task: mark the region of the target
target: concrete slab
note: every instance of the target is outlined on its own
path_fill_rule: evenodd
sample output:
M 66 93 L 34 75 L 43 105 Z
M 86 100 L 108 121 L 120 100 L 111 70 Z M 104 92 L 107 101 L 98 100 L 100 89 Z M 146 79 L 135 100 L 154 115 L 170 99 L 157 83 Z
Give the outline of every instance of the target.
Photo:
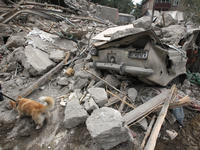
M 48 71 L 49 69 L 55 65 L 55 63 L 49 59 L 49 55 L 46 53 L 36 48 L 34 48 L 30 45 L 29 45 L 25 47 L 25 57 L 22 61 L 22 65 L 28 70 L 30 74 L 34 76 L 38 75 L 42 75 Z
M 107 35 L 111 35 L 116 32 L 120 30 L 124 30 L 128 28 L 133 28 L 133 25 L 132 24 L 128 24 L 130 25 L 119 26 L 111 28 L 108 29 L 98 34 L 94 37 L 91 39 L 95 40 L 99 40 L 108 41 L 111 39 L 111 36 L 105 36 Z
M 119 144 L 128 140 L 132 141 L 134 139 L 133 138 L 129 129 L 121 115 L 120 112 L 112 108 L 104 107 L 102 107 L 102 108 L 94 110 L 90 117 L 86 120 L 86 124 L 87 128 L 89 131 L 91 136 L 94 140 L 97 145 L 103 149 L 109 149 Z

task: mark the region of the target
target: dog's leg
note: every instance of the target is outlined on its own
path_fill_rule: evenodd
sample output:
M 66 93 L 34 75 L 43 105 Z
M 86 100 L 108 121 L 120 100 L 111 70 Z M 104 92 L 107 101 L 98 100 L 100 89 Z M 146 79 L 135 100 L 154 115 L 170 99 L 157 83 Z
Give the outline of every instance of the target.
M 16 119 L 22 118 L 24 115 L 24 113 L 20 111 L 18 111 L 19 116 L 16 116 Z
M 44 118 L 41 114 L 34 114 L 33 113 L 32 118 L 38 126 L 37 125 L 36 129 L 40 129 L 41 128 L 43 124 Z
M 47 112 L 46 117 L 48 119 L 52 118 L 51 117 L 51 113 L 49 112 Z

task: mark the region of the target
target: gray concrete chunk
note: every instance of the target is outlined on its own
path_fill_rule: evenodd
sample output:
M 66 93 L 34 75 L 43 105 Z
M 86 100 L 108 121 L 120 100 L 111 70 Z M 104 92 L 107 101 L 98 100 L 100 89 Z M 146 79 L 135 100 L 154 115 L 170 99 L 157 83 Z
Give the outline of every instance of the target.
M 151 21 L 151 17 L 149 16 L 145 16 L 143 17 L 142 17 L 138 19 L 133 21 L 133 24 L 135 28 L 141 28 L 145 29 L 145 30 L 149 28 Z
M 34 48 L 30 45 L 29 45 L 25 47 L 25 57 L 22 61 L 22 65 L 34 76 L 39 75 L 41 75 L 48 71 L 53 65 L 54 67 L 54 62 L 49 59 L 49 55 L 46 53 L 36 48 Z
M 121 83 L 117 77 L 113 75 L 110 74 L 106 76 L 105 81 L 107 82 L 113 86 L 117 88 L 119 88 Z M 110 87 L 109 88 L 110 90 Z
M 56 62 L 61 62 L 59 61 L 63 60 L 64 56 L 65 56 L 64 52 L 60 50 L 56 50 L 56 51 L 50 53 L 50 59 L 51 59 Z
M 148 124 L 146 118 L 142 119 L 142 120 L 138 122 L 142 128 L 142 129 L 146 131 L 148 127 Z
M 105 104 L 107 103 L 108 99 L 106 92 L 104 88 L 91 88 L 89 89 L 88 90 L 88 91 L 92 96 L 95 101 L 99 106 L 100 107 L 101 107 Z
M 56 82 L 60 85 L 68 85 L 69 83 L 68 79 L 65 77 L 60 77 L 56 80 L 59 80 Z
M 70 129 L 79 125 L 80 124 L 85 122 L 88 117 L 88 113 L 87 112 L 83 107 L 83 106 L 80 105 L 78 101 L 74 100 L 70 100 L 72 101 L 69 101 L 66 107 L 65 112 L 64 124 L 66 128 Z
M 84 107 L 88 112 L 92 112 L 94 110 L 100 108 L 98 106 L 93 99 L 94 98 L 89 98 L 86 102 L 85 100 Z
M 89 82 L 90 81 L 86 78 L 79 78 L 81 77 L 77 78 L 75 82 L 74 83 L 74 89 L 81 89 L 87 86 Z
M 129 129 L 125 123 L 125 122 L 120 113 L 120 112 L 112 108 L 104 107 L 101 108 L 96 110 L 91 114 L 91 115 L 86 121 L 86 125 L 92 138 L 93 138 L 95 143 L 100 147 L 104 149 L 109 149 L 121 143 L 122 142 L 129 140 L 132 141 L 133 139 Z
M 128 90 L 128 97 L 133 101 L 131 102 L 135 102 L 135 98 L 137 97 L 138 93 L 136 89 L 135 88 L 131 88 L 129 89 Z

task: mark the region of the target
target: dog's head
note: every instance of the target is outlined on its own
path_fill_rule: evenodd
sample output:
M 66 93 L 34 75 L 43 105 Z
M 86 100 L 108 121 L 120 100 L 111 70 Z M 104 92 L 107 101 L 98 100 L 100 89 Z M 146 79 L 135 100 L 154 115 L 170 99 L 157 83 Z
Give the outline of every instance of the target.
M 2 92 L 1 83 L 0 84 L 0 101 L 3 101 L 4 100 Z
M 17 102 L 15 102 L 11 100 L 8 102 L 11 104 L 12 108 L 16 108 L 16 103 L 20 101 L 22 98 L 21 96 L 18 96 L 17 100 L 15 101 Z

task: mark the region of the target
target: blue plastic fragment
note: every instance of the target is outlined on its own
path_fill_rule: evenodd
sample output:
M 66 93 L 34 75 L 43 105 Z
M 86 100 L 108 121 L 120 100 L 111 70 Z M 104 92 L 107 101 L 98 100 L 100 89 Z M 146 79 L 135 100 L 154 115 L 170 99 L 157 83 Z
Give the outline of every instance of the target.
M 171 110 L 171 112 L 177 120 L 177 122 L 183 126 L 184 126 L 183 122 L 184 118 L 184 112 L 182 107 L 178 107 L 180 108 L 175 108 Z

